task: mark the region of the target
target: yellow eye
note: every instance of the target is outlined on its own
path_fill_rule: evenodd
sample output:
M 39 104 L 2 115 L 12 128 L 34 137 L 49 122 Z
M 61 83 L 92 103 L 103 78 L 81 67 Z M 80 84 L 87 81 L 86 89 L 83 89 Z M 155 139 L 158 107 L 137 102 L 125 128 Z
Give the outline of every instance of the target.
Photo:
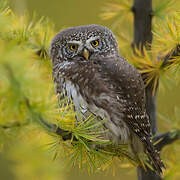
M 95 40 L 91 42 L 91 44 L 93 47 L 97 47 L 99 45 L 99 41 L 97 40 Z
M 75 44 L 71 44 L 70 46 L 69 44 L 69 48 L 71 51 L 75 51 L 78 47 L 79 46 Z

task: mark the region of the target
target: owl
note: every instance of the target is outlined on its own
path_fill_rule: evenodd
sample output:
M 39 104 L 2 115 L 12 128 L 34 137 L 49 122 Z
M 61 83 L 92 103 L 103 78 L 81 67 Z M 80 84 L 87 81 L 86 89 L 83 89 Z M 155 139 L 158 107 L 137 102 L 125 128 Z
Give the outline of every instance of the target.
M 145 95 L 144 84 L 141 76 L 134 67 L 127 62 L 124 58 L 119 55 L 119 50 L 117 41 L 113 33 L 108 28 L 98 25 L 85 25 L 66 29 L 57 34 L 53 39 L 50 46 L 50 55 L 52 60 L 54 81 L 56 86 L 56 92 L 63 97 L 67 96 L 73 103 L 77 112 L 81 113 L 83 117 L 85 117 L 92 113 L 100 120 L 104 119 L 104 126 L 108 131 L 105 137 L 115 144 L 120 144 L 124 143 L 129 144 L 134 155 L 138 156 L 142 153 L 146 153 L 155 171 L 160 175 L 164 166 L 157 151 L 152 142 L 152 135 L 148 116 L 146 112 L 145 103 Z

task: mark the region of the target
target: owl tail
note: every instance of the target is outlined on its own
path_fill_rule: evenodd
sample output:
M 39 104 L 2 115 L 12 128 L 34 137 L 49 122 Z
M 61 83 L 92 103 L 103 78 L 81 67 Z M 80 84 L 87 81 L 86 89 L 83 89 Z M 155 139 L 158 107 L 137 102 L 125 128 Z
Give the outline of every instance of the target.
M 155 172 L 159 175 L 163 174 L 162 173 L 162 169 L 165 169 L 165 167 L 162 161 L 158 152 L 154 146 L 151 142 L 147 137 L 145 141 L 140 141 L 138 136 L 134 135 L 132 137 L 132 142 L 131 147 L 132 151 L 138 160 L 140 165 L 146 172 L 149 163 L 151 165 Z M 149 161 L 150 162 L 147 164 L 146 161 L 144 155 L 144 153 L 146 153 L 148 157 Z M 145 166 L 146 164 L 147 166 Z
M 153 145 L 151 142 L 148 146 L 147 148 L 146 146 L 146 153 L 150 161 L 150 163 L 152 166 L 154 170 L 157 174 L 161 176 L 162 174 L 162 170 L 165 169 L 165 166 L 160 157 L 159 153 Z

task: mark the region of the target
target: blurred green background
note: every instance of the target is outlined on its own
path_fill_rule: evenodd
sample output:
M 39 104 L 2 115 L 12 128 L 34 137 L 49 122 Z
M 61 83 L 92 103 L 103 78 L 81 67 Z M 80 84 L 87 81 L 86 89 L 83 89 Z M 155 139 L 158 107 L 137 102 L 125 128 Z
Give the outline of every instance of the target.
M 101 11 L 102 7 L 107 0 L 50 0 L 52 1 L 46 0 L 11 0 L 11 6 L 14 11 L 19 14 L 22 14 L 27 11 L 31 14 L 35 11 L 38 15 L 43 16 L 49 17 L 54 24 L 55 24 L 55 28 L 57 32 L 61 29 L 65 27 L 75 26 L 89 24 L 98 24 L 105 25 L 111 28 L 110 22 L 106 21 L 102 21 L 99 15 Z M 180 106 L 180 86 L 177 84 L 172 84 L 170 88 L 166 86 L 164 89 L 160 88 L 157 101 L 158 107 L 158 112 L 164 116 L 173 119 L 174 117 L 174 110 L 175 106 Z M 117 171 L 117 175 L 113 176 L 109 173 L 102 173 L 96 174 L 89 176 L 87 172 L 80 172 L 78 168 L 65 172 L 64 179 L 70 180 L 74 179 L 99 180 L 101 177 L 103 180 L 107 180 L 112 179 L 112 180 L 123 179 L 130 180 L 136 178 L 136 168 L 128 169 L 124 168 Z M 162 123 L 159 120 L 158 122 L 159 131 L 164 132 L 170 129 L 170 123 Z M 11 179 L 11 173 L 9 173 L 9 177 L 6 178 L 1 175 L 0 179 Z M 50 163 L 47 159 L 44 163 Z M 44 179 L 44 177 L 39 177 L 39 179 Z M 2 160 L 0 155 L 0 161 L 4 161 Z M 11 168 L 9 164 L 8 168 Z M 49 164 L 52 165 L 52 163 Z M 61 172 L 58 173 L 61 174 Z
M 18 13 L 22 13 L 27 10 L 32 13 L 34 11 L 38 12 L 39 16 L 40 15 L 48 16 L 55 24 L 57 30 L 63 28 L 61 27 L 78 26 L 76 25 L 91 24 L 95 23 L 98 24 L 104 24 L 100 18 L 99 19 L 98 15 L 102 6 L 106 0 L 102 0 L 98 1 L 94 0 L 89 1 L 89 0 L 85 1 L 81 0 L 54 0 L 50 1 L 46 0 L 10 0 L 12 1 L 12 5 Z

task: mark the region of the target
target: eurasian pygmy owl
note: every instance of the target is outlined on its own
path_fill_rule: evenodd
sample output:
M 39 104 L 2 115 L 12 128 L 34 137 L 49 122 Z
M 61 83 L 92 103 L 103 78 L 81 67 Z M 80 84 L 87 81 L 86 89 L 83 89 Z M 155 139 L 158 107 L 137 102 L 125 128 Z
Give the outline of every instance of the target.
M 54 81 L 55 81 L 57 93 L 67 96 L 71 99 L 75 107 L 75 110 L 79 112 L 84 116 L 87 114 L 92 113 L 101 119 L 105 120 L 104 127 L 108 129 L 106 136 L 109 140 L 116 144 L 129 143 L 132 149 L 132 151 L 136 156 L 143 152 L 147 154 L 156 172 L 160 174 L 164 166 L 157 151 L 152 143 L 152 135 L 148 116 L 145 107 L 145 94 L 143 81 L 138 71 L 123 58 L 119 55 L 118 44 L 116 39 L 112 32 L 108 28 L 97 25 L 89 25 L 83 26 L 69 28 L 62 31 L 55 36 L 51 42 L 50 53 L 52 60 Z

